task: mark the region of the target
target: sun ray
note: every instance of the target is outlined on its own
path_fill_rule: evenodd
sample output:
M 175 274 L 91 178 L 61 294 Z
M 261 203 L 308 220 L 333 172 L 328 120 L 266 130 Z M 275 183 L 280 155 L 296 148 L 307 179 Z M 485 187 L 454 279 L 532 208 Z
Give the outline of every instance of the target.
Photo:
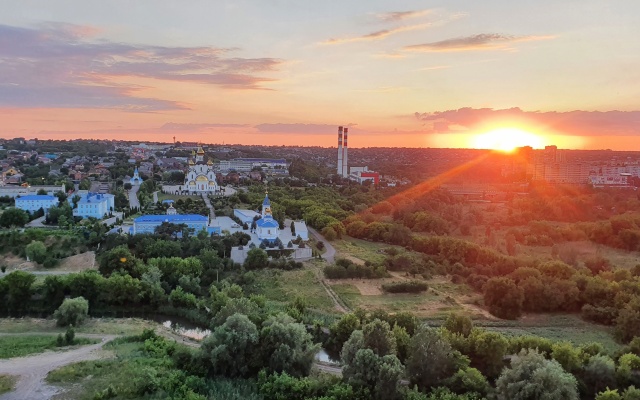
M 518 128 L 500 128 L 482 134 L 476 135 L 472 140 L 473 147 L 481 149 L 487 149 L 498 150 L 506 152 L 510 152 L 519 147 L 529 146 L 535 148 L 540 148 L 544 147 L 544 141 L 542 137 Z

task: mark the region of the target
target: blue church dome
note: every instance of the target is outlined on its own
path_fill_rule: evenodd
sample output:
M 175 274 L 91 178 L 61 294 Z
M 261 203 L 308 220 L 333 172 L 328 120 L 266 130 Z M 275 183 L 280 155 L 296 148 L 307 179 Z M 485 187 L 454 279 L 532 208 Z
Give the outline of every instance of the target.
M 270 206 L 270 201 L 267 194 L 266 196 L 265 194 L 265 198 L 263 202 L 263 206 Z
M 257 221 L 256 222 L 257 227 L 264 228 L 277 228 L 279 227 L 279 223 L 271 217 L 267 216 L 262 218 Z

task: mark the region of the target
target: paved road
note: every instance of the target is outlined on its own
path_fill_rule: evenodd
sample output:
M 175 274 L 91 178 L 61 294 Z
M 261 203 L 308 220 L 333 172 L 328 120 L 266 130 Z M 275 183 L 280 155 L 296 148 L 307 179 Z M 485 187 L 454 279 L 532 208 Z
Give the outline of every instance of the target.
M 201 195 L 207 207 L 209 208 L 210 212 L 209 218 L 210 224 L 212 224 L 216 217 L 214 207 L 213 207 L 207 194 L 203 193 Z
M 159 191 L 155 191 L 154 193 L 153 191 L 153 202 L 156 203 L 158 202 L 158 195 Z
M 129 197 L 130 208 L 137 208 L 141 206 L 137 197 L 137 193 L 139 188 L 139 185 L 133 185 L 132 188 L 128 193 Z
M 121 212 L 113 212 L 114 217 L 106 219 L 102 222 L 104 223 L 108 226 L 111 226 L 115 224 L 118 218 L 122 220 L 122 217 L 123 213 Z
M 330 263 L 334 263 L 335 261 L 336 250 L 324 237 L 313 228 L 307 226 L 308 231 L 320 242 L 323 242 L 325 247 L 326 251 L 322 256 L 326 261 Z
M 47 400 L 58 393 L 59 389 L 46 383 L 45 379 L 48 373 L 63 366 L 81 361 L 96 359 L 100 357 L 98 353 L 106 343 L 118 337 L 114 335 L 77 335 L 81 337 L 97 337 L 102 339 L 101 343 L 63 352 L 46 352 L 41 354 L 25 357 L 0 360 L 0 374 L 14 375 L 19 377 L 15 390 L 0 396 L 0 400 Z
M 25 226 L 30 227 L 44 227 L 43 223 L 46 217 L 47 216 L 42 216 L 30 222 Z

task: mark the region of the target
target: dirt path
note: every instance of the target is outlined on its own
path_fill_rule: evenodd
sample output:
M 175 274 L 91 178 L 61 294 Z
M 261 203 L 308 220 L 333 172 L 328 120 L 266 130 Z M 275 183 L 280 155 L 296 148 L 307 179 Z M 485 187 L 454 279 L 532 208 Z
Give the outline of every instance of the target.
M 117 337 L 116 335 L 82 335 L 82 337 L 92 337 L 102 339 L 101 343 L 81 347 L 70 351 L 54 352 L 47 352 L 31 356 L 0 360 L 0 374 L 14 375 L 19 377 L 14 391 L 1 395 L 0 400 L 48 400 L 60 390 L 55 387 L 47 384 L 44 380 L 49 372 L 66 365 L 82 361 L 98 359 L 103 345 Z
M 327 261 L 327 262 L 331 264 L 335 262 L 336 251 L 329 241 L 328 241 L 318 232 L 315 229 L 308 226 L 308 230 L 319 242 L 323 242 L 326 250 L 322 255 L 323 259 Z

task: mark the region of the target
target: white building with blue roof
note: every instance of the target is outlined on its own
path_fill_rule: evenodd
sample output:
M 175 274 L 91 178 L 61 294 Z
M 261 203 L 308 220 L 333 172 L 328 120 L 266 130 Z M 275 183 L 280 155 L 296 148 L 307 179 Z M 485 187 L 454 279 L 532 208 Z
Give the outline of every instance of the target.
M 202 230 L 207 230 L 208 224 L 208 217 L 196 214 L 175 214 L 171 215 L 145 215 L 134 219 L 133 234 L 154 233 L 157 227 L 166 222 L 178 225 L 182 224 L 186 225 L 189 229 L 193 229 L 196 233 Z
M 56 196 L 48 195 L 28 195 L 24 196 L 18 197 L 15 200 L 15 207 L 26 211 L 33 212 L 37 211 L 41 208 L 46 212 L 50 207 L 57 206 L 59 200 Z
M 111 194 L 101 194 L 88 192 L 87 194 L 82 196 L 80 200 L 78 201 L 77 206 L 73 211 L 73 216 L 79 216 L 83 218 L 93 217 L 99 219 L 101 219 L 108 215 L 114 210 L 115 204 L 114 200 L 115 196 Z
M 257 235 L 259 240 L 264 240 L 273 241 L 279 237 L 280 230 L 278 221 L 273 218 L 271 208 L 271 204 L 267 193 L 263 202 L 262 207 L 262 218 L 256 221 L 256 225 L 255 232 Z

